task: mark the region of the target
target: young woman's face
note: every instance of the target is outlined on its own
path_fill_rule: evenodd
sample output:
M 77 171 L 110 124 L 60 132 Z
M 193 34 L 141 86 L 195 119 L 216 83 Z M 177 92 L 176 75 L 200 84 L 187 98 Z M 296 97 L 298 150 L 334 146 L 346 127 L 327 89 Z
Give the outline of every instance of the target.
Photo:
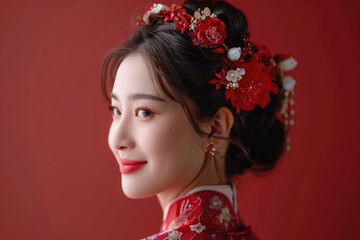
M 139 54 L 132 54 L 125 58 L 118 69 L 112 91 L 113 121 L 109 131 L 108 143 L 120 167 L 123 192 L 130 198 L 140 198 L 152 196 L 161 193 L 180 192 L 194 179 L 202 167 L 205 157 L 204 146 L 192 126 L 181 106 L 173 101 L 169 100 L 155 85 L 143 57 Z

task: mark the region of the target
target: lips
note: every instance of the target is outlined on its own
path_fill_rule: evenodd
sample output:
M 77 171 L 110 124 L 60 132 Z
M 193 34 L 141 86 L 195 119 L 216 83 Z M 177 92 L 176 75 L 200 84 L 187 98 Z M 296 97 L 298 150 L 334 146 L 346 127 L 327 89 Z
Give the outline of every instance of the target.
M 138 170 L 144 166 L 147 162 L 148 161 L 133 160 L 124 158 L 120 158 L 120 172 L 123 174 L 129 174 L 134 172 Z

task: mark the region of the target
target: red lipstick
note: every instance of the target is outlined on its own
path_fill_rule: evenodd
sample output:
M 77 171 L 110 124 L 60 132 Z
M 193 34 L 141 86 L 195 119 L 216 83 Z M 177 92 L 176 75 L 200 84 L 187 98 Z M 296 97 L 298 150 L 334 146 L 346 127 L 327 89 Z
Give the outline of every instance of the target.
M 128 174 L 136 171 L 143 167 L 147 162 L 148 161 L 144 161 L 134 160 L 124 158 L 120 158 L 120 172 L 123 174 Z

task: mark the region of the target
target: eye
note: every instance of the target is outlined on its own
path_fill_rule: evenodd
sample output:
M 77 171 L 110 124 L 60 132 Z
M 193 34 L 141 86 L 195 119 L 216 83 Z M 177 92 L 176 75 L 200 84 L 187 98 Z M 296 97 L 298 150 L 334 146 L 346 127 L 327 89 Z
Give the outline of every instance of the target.
M 145 118 L 149 116 L 153 115 L 153 111 L 152 113 L 150 110 L 143 108 L 139 109 L 137 109 L 136 112 L 136 116 L 140 117 L 141 118 Z
M 113 113 L 113 116 L 117 116 L 121 115 L 121 113 L 118 108 L 117 108 L 113 106 L 109 106 L 110 111 Z

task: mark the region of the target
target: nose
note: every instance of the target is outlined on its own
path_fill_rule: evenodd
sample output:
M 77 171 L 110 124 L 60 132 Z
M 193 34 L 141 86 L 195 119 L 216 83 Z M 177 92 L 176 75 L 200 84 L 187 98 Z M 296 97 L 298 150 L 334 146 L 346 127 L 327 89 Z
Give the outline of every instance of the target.
M 128 121 L 124 118 L 122 118 L 113 121 L 110 127 L 108 138 L 108 143 L 110 148 L 114 150 L 128 150 L 134 148 L 135 144 L 131 134 L 132 130 L 130 121 Z

